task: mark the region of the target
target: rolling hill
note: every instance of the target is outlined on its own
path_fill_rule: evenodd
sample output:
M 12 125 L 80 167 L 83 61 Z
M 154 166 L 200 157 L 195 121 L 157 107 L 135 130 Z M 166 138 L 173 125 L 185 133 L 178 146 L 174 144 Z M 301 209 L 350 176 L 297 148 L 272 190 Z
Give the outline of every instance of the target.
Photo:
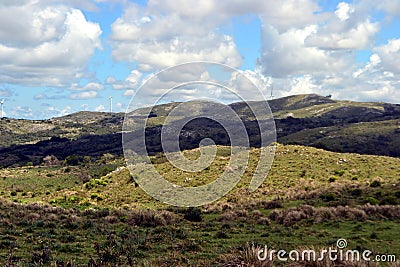
M 400 105 L 384 103 L 344 101 L 333 100 L 328 97 L 311 94 L 291 96 L 269 101 L 269 105 L 273 113 L 276 127 L 277 141 L 284 144 L 294 144 L 312 146 L 332 151 L 393 156 L 400 157 Z M 45 156 L 54 154 L 58 158 L 63 159 L 70 155 L 99 157 L 105 153 L 111 153 L 117 155 L 122 155 L 121 142 L 121 132 L 125 114 L 121 113 L 79 112 L 62 117 L 39 121 L 21 120 L 6 118 L 0 119 L 0 128 L 2 135 L 0 142 L 0 166 L 23 165 L 29 162 L 40 164 Z M 174 102 L 153 107 L 148 119 L 149 108 L 141 108 L 126 115 L 132 120 L 132 129 L 135 130 L 135 125 L 147 120 L 147 128 L 148 150 L 154 154 L 162 150 L 159 142 L 161 129 L 166 117 L 180 103 Z M 191 149 L 197 147 L 200 140 L 206 137 L 214 138 L 217 144 L 222 145 L 229 144 L 228 137 L 218 124 L 209 123 L 208 119 L 200 118 L 187 125 L 185 130 L 195 138 L 181 138 L 181 149 Z M 247 104 L 238 102 L 230 105 L 244 123 L 249 134 L 251 146 L 258 147 L 260 133 L 257 122 Z M 187 114 L 196 114 L 200 116 L 206 112 L 204 105 L 198 105 L 194 102 Z M 183 119 L 185 114 L 176 114 L 170 121 L 172 127 Z M 256 109 L 263 106 L 264 102 L 251 102 L 251 106 Z M 265 121 L 270 118 L 258 118 Z
M 266 245 L 272 249 L 299 250 L 336 248 L 337 239 L 346 238 L 350 250 L 371 250 L 374 255 L 399 255 L 400 178 L 400 106 L 395 104 L 339 101 L 316 95 L 297 95 L 270 101 L 276 127 L 278 143 L 271 168 L 262 185 L 250 194 L 248 187 L 261 153 L 258 123 L 245 103 L 230 104 L 245 125 L 251 145 L 249 161 L 237 186 L 218 201 L 195 208 L 178 208 L 159 202 L 144 192 L 128 169 L 122 155 L 121 139 L 124 114 L 83 112 L 43 121 L 18 120 L 6 118 L 1 120 L 0 177 L 0 265 L 9 266 L 270 266 L 285 266 L 286 262 L 274 261 L 259 262 L 256 254 Z M 186 157 L 192 160 L 199 157 L 198 143 L 205 137 L 210 137 L 218 144 L 215 159 L 207 168 L 197 173 L 181 170 L 170 163 L 161 151 L 160 133 L 167 116 L 179 102 L 155 106 L 148 117 L 149 109 L 139 109 L 128 114 L 132 128 L 130 141 L 134 142 L 141 133 L 139 125 L 147 119 L 146 138 L 152 166 L 169 181 L 179 186 L 198 186 L 210 183 L 228 168 L 230 157 L 230 141 L 220 124 L 204 117 L 188 122 L 180 133 L 180 145 Z M 210 107 L 193 102 L 185 111 L 174 115 L 167 126 L 174 127 L 184 120 L 186 114 L 208 114 Z M 303 261 L 289 263 L 293 266 L 387 266 L 368 262 L 355 263 L 350 261 L 318 262 Z M 251 107 L 262 108 L 265 102 L 252 102 Z M 138 167 L 138 176 L 143 168 L 151 167 L 149 162 Z M 389 264 L 398 267 L 398 261 Z M 260 120 L 272 120 L 266 116 Z

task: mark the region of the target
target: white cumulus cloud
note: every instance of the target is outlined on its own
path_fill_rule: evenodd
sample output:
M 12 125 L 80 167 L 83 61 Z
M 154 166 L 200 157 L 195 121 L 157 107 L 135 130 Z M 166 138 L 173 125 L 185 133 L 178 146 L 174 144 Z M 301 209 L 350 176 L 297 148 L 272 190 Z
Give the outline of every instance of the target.
M 85 92 L 71 93 L 69 96 L 70 99 L 76 100 L 89 99 L 96 98 L 98 96 L 98 92 L 96 91 L 87 91 Z
M 0 2 L 0 82 L 26 85 L 31 86 L 61 86 L 66 85 L 82 76 L 89 60 L 97 48 L 101 49 L 101 43 L 99 37 L 102 31 L 97 23 L 87 21 L 82 11 L 71 7 L 53 2 L 28 0 L 29 1 L 18 1 L 19 5 L 8 5 Z

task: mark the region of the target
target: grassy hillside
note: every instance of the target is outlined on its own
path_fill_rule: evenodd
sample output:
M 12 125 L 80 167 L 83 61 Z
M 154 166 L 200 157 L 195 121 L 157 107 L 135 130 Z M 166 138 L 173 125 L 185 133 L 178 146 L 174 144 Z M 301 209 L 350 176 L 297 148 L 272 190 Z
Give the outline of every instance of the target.
M 329 98 L 312 94 L 291 96 L 268 101 L 275 119 L 278 142 L 286 144 L 297 144 L 317 147 L 338 152 L 352 152 L 366 154 L 385 155 L 398 157 L 400 153 L 399 138 L 400 105 L 381 103 L 367 103 L 333 100 Z M 111 153 L 118 157 L 122 155 L 120 134 L 125 114 L 119 113 L 80 112 L 66 116 L 42 121 L 36 121 L 9 119 L 0 119 L 0 129 L 3 137 L 0 141 L 0 168 L 15 165 L 23 166 L 31 162 L 35 165 L 40 164 L 46 156 L 54 154 L 58 158 L 62 160 L 71 155 L 83 156 L 87 155 L 97 159 L 104 153 Z M 127 114 L 130 130 L 136 130 L 146 120 L 148 129 L 148 149 L 153 153 L 162 151 L 159 142 L 160 130 L 170 112 L 180 103 L 174 102 L 153 107 L 151 111 L 147 108 L 138 109 Z M 199 141 L 206 137 L 211 137 L 220 145 L 226 145 L 230 143 L 225 133 L 217 123 L 212 124 L 200 119 L 185 126 L 190 138 L 181 138 L 182 149 L 191 149 L 197 147 Z M 230 106 L 237 112 L 243 121 L 250 136 L 251 146 L 258 147 L 260 132 L 253 114 L 246 103 L 234 103 Z M 210 111 L 210 107 L 200 102 L 192 102 L 184 111 L 173 116 L 170 121 L 172 127 L 188 114 L 196 114 L 200 116 Z M 264 108 L 265 102 L 251 102 L 252 107 L 259 109 Z M 68 147 L 68 151 L 59 147 Z M 258 120 L 264 120 L 269 118 L 258 118 Z
M 100 135 L 118 132 L 121 130 L 124 114 L 119 113 L 87 112 L 79 112 L 62 117 L 49 119 L 50 120 L 29 120 L 6 118 L 0 119 L 0 131 L 3 137 L 0 141 L 0 147 L 7 147 L 13 145 L 34 144 L 40 141 L 47 140 L 53 137 L 59 137 L 73 139 L 87 135 Z
M 332 151 L 345 152 L 355 152 L 367 154 L 375 154 L 399 157 L 400 153 L 398 149 L 400 146 L 400 120 L 384 120 L 386 121 L 368 122 L 363 122 L 337 126 L 319 127 L 311 129 L 306 129 L 281 137 L 280 142 L 288 144 L 300 144 L 328 149 Z
M 235 189 L 218 202 L 193 209 L 181 209 L 165 205 L 153 199 L 136 186 L 124 164 L 123 160 L 108 154 L 97 160 L 83 159 L 74 166 L 39 166 L 7 168 L 0 169 L 0 207 L 1 219 L 0 262 L 25 266 L 44 263 L 48 265 L 57 263 L 61 266 L 96 265 L 103 261 L 103 266 L 236 266 L 240 264 L 260 266 L 255 254 L 264 245 L 277 249 L 301 249 L 312 247 L 321 248 L 335 245 L 337 239 L 346 237 L 350 249 L 369 249 L 376 253 L 399 254 L 400 188 L 400 159 L 389 157 L 330 152 L 314 148 L 295 145 L 278 145 L 274 163 L 261 188 L 251 194 L 246 189 L 255 166 L 259 149 L 252 149 L 250 161 L 244 177 Z M 215 160 L 211 166 L 196 176 L 178 170 L 168 163 L 162 154 L 152 157 L 152 161 L 160 172 L 176 184 L 194 186 L 210 182 L 224 170 L 229 160 L 229 148 L 220 146 Z M 188 158 L 194 159 L 199 156 L 198 149 L 184 152 Z M 273 265 L 284 266 L 282 262 L 276 261 Z

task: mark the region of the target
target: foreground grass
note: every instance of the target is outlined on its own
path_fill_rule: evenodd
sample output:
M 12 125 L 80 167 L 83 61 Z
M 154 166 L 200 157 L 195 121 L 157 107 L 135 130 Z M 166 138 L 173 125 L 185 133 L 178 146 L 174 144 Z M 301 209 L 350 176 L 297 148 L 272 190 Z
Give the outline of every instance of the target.
M 254 248 L 264 247 L 288 250 L 313 246 L 318 247 L 334 246 L 337 239 L 346 238 L 350 249 L 368 249 L 377 254 L 386 253 L 400 255 L 400 210 L 399 206 L 400 192 L 400 160 L 396 158 L 334 153 L 307 147 L 278 145 L 275 160 L 264 183 L 256 192 L 249 194 L 246 188 L 256 165 L 258 150 L 254 148 L 244 177 L 235 189 L 218 202 L 195 209 L 178 209 L 159 203 L 143 192 L 135 183 L 122 161 L 111 158 L 106 162 L 78 166 L 9 168 L 0 170 L 0 265 L 17 266 L 55 265 L 62 266 L 147 266 L 230 266 L 227 264 L 260 264 L 248 255 L 249 243 Z M 157 169 L 172 182 L 183 185 L 201 185 L 214 179 L 227 167 L 229 148 L 220 147 L 215 162 L 198 176 L 177 170 L 160 155 L 151 158 Z M 187 157 L 194 159 L 200 154 L 194 150 L 185 152 Z M 94 171 L 98 168 L 103 168 L 104 172 Z M 277 261 L 274 265 L 283 265 Z
M 199 215 L 195 209 L 180 209 L 172 208 L 163 211 L 141 210 L 74 210 L 37 204 L 23 205 L 8 202 L 1 200 L 1 218 L 0 262 L 24 266 L 56 263 L 63 266 L 68 263 L 79 265 L 103 261 L 105 266 L 146 265 L 156 266 L 193 265 L 198 266 L 223 265 L 224 255 L 239 255 L 242 248 L 250 241 L 261 246 L 266 245 L 271 248 L 289 250 L 307 246 L 325 247 L 335 245 L 337 239 L 347 237 L 350 249 L 368 249 L 376 253 L 389 253 L 398 255 L 400 251 L 398 222 L 400 213 L 396 206 L 381 206 L 373 212 L 370 205 L 362 206 L 355 209 L 337 207 L 329 209 L 338 214 L 334 217 L 318 221 L 314 220 L 319 216 L 297 218 L 295 214 L 309 210 L 310 206 L 299 206 L 296 210 L 284 209 L 266 209 L 260 206 L 250 211 L 236 207 L 223 207 L 227 210 L 202 211 Z M 353 216 L 355 211 L 360 212 L 366 210 L 365 217 Z M 292 218 L 288 221 L 279 219 L 279 212 L 285 213 L 283 218 Z M 316 214 L 327 210 L 315 209 Z

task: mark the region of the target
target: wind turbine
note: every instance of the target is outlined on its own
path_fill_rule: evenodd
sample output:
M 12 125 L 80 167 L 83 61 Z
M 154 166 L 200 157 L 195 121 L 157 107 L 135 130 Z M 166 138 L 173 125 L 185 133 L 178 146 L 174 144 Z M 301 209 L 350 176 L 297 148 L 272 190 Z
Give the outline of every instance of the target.
M 112 113 L 112 96 L 109 97 L 110 103 L 110 113 Z
M 273 93 L 273 86 L 271 83 L 271 91 L 270 100 L 273 100 L 273 96 L 274 98 Z
M 3 98 L 0 102 L 1 106 L 1 118 L 5 117 L 4 116 L 4 112 L 3 108 L 5 100 Z

